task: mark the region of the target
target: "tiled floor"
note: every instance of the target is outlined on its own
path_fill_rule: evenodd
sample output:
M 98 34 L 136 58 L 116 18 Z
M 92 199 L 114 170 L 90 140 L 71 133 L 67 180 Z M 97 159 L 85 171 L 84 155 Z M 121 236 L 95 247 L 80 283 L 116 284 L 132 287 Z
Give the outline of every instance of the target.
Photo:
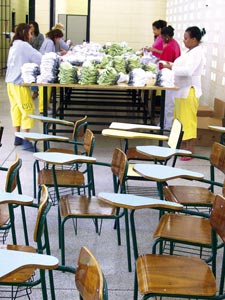
M 129 273 L 127 269 L 126 251 L 125 244 L 124 224 L 122 224 L 122 246 L 117 246 L 116 233 L 113 229 L 113 221 L 104 221 L 101 235 L 99 237 L 94 231 L 94 227 L 92 221 L 83 220 L 78 222 L 78 233 L 75 237 L 72 222 L 68 222 L 66 226 L 66 263 L 75 266 L 79 251 L 82 245 L 89 247 L 100 263 L 108 283 L 109 293 L 109 299 L 113 300 L 120 299 L 132 299 L 134 272 Z M 21 174 L 23 193 L 31 196 L 33 195 L 32 168 L 34 159 L 32 153 L 24 151 L 21 146 L 13 146 L 14 136 L 11 124 L 9 105 L 6 92 L 6 87 L 2 79 L 0 81 L 0 119 L 1 123 L 4 127 L 4 131 L 2 143 L 0 150 L 0 165 L 7 167 L 14 159 L 17 152 L 22 159 L 23 163 Z M 152 243 L 152 234 L 157 223 L 158 217 L 157 211 L 147 210 L 143 210 L 136 213 L 137 230 L 139 243 L 141 248 L 140 253 L 150 251 Z M 73 299 L 77 298 L 77 294 L 74 283 L 74 276 L 70 274 L 55 272 L 55 286 L 57 299 Z M 94 152 L 94 156 L 101 161 L 110 162 L 112 152 L 114 147 L 121 147 L 121 141 L 116 139 L 110 139 L 96 134 L 96 146 Z M 60 258 L 60 252 L 58 248 L 57 227 L 57 207 L 52 207 L 48 217 L 49 233 L 50 237 L 52 254 Z M 113 192 L 112 181 L 110 171 L 98 166 L 95 171 L 96 192 L 104 191 Z M 177 166 L 186 168 L 207 174 L 210 172 L 207 163 L 195 159 L 187 162 L 178 161 Z M 32 232 L 34 227 L 35 217 L 35 209 L 27 208 L 26 210 L 30 233 L 30 241 L 32 238 Z M 207 155 L 210 153 L 210 148 L 202 147 L 197 147 L 195 153 Z M 41 292 L 39 288 L 35 288 L 30 299 L 41 299 Z M 144 187 L 155 187 L 154 183 L 147 182 L 139 184 L 139 188 L 133 190 L 137 192 Z M 19 212 L 16 215 L 17 232 L 21 233 L 21 228 Z M 4 191 L 4 174 L 0 173 L 0 188 Z M 36 121 L 35 130 L 41 132 L 42 128 Z M 23 243 L 22 234 L 20 234 L 18 243 Z M 0 298 L 4 299 L 4 294 L 0 291 Z M 38 100 L 34 100 L 37 107 Z M 10 234 L 7 241 L 11 240 Z M 191 184 L 191 182 L 186 182 L 186 184 Z M 180 179 L 175 181 L 179 183 Z

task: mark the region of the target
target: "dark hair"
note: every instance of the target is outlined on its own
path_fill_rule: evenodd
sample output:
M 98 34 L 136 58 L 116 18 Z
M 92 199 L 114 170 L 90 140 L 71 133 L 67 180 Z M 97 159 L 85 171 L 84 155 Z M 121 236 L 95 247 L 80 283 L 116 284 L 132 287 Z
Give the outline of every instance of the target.
M 63 32 L 59 29 L 52 29 L 54 30 L 50 30 L 47 34 L 46 32 L 46 37 L 49 38 L 55 43 L 54 39 L 57 38 L 62 38 L 63 36 Z
M 201 31 L 197 26 L 191 26 L 193 27 L 189 27 L 184 31 L 187 32 L 188 32 L 191 38 L 196 38 L 196 40 L 200 42 L 202 37 L 206 34 L 206 31 L 204 27 Z
M 29 24 L 23 23 L 21 23 L 17 25 L 15 29 L 15 34 L 12 40 L 12 44 L 11 42 L 12 45 L 15 40 L 20 40 L 24 41 L 29 42 L 29 32 L 30 28 Z
M 34 29 L 34 35 L 37 36 L 39 35 L 40 31 L 39 32 L 39 27 L 38 23 L 34 21 L 30 21 L 29 24 L 29 25 L 33 25 Z
M 174 28 L 173 27 L 169 25 L 169 26 L 163 28 L 161 32 L 161 35 L 172 37 L 174 36 Z
M 153 26 L 158 29 L 161 29 L 167 26 L 167 22 L 163 20 L 156 20 L 158 21 L 154 21 L 152 24 L 152 26 Z

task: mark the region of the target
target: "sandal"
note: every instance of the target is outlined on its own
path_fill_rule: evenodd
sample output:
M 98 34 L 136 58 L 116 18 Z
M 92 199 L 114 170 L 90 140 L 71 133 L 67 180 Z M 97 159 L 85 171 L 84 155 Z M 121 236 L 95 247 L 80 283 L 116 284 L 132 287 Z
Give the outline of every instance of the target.
M 32 95 L 32 98 L 33 100 L 37 98 L 39 95 L 38 91 L 34 91 Z
M 184 156 L 180 157 L 180 160 L 183 161 L 188 161 L 194 159 L 192 157 Z

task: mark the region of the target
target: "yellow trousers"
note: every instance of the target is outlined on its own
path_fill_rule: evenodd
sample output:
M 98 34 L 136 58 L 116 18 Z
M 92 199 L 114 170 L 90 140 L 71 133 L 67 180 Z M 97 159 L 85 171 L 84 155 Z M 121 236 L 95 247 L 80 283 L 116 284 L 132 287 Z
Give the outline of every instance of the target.
M 196 97 L 194 88 L 190 88 L 190 90 L 187 98 L 175 98 L 174 118 L 176 118 L 182 123 L 183 127 L 184 134 L 183 136 L 183 140 L 187 140 L 196 138 L 197 136 L 197 111 L 199 103 L 199 98 Z
M 39 88 L 39 112 L 42 113 L 43 113 L 44 107 L 44 93 L 43 91 L 44 89 L 41 85 Z M 47 105 L 49 105 L 51 99 L 51 95 L 52 89 L 51 87 L 47 87 Z
M 33 114 L 34 112 L 35 107 L 32 98 L 30 88 L 10 83 L 7 83 L 7 90 L 11 108 L 10 109 L 13 127 L 20 127 L 23 129 L 29 129 L 33 128 L 34 124 L 34 120 L 28 117 L 29 114 Z

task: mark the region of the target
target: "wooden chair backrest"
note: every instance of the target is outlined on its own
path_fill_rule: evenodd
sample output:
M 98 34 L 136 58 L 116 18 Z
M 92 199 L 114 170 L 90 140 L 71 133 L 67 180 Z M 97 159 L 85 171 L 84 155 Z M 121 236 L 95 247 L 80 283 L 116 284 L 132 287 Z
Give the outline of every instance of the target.
M 168 141 L 168 146 L 173 149 L 179 149 L 182 139 L 183 133 L 182 129 L 182 125 L 180 121 L 178 119 L 174 119 L 170 133 Z
M 103 293 L 104 281 L 103 274 L 97 261 L 93 254 L 85 247 L 82 247 L 79 254 L 78 263 L 75 275 L 75 283 L 78 290 L 82 298 L 82 299 L 89 300 L 104 300 L 103 296 L 104 292 Z
M 77 120 L 74 124 L 73 132 L 72 136 L 72 140 L 76 141 L 78 139 L 83 137 L 85 133 L 88 123 L 87 122 L 87 116 L 85 116 L 81 119 Z
M 219 143 L 215 142 L 214 142 L 212 146 L 211 154 L 210 157 L 210 161 L 211 165 L 212 165 L 219 170 L 225 174 L 225 146 Z
M 84 144 L 83 146 L 87 156 L 92 156 L 95 142 L 95 137 L 93 133 L 90 129 L 86 129 L 84 140 Z
M 19 171 L 22 165 L 22 161 L 23 160 L 19 159 L 18 155 L 16 155 L 16 159 L 15 160 L 9 167 L 7 173 L 5 185 L 5 191 L 8 192 L 13 192 L 16 188 L 16 187 L 18 188 L 18 192 L 21 193 L 21 188 L 19 175 Z
M 216 197 L 214 201 L 210 217 L 210 223 L 212 227 L 220 237 L 223 241 L 225 244 L 225 197 L 224 197 L 221 195 L 216 195 Z
M 121 188 L 124 186 L 127 175 L 128 167 L 128 163 L 126 154 L 121 150 L 119 148 L 115 148 L 113 152 L 113 154 L 111 164 L 111 168 L 113 175 L 117 177 L 118 178 L 118 182 Z
M 47 214 L 51 206 L 51 202 L 49 202 L 49 196 L 47 187 L 44 185 L 42 185 L 41 195 L 40 202 L 37 215 L 33 236 L 34 242 L 39 243 L 37 242 L 41 240 L 41 237 L 44 231 L 45 222 L 46 220 Z
M 224 174 L 225 174 L 225 146 L 219 143 L 215 142 L 214 142 L 212 146 L 212 148 L 211 152 L 210 159 L 211 166 L 218 169 L 219 170 Z M 225 179 L 224 182 L 222 190 L 223 196 L 225 196 Z

